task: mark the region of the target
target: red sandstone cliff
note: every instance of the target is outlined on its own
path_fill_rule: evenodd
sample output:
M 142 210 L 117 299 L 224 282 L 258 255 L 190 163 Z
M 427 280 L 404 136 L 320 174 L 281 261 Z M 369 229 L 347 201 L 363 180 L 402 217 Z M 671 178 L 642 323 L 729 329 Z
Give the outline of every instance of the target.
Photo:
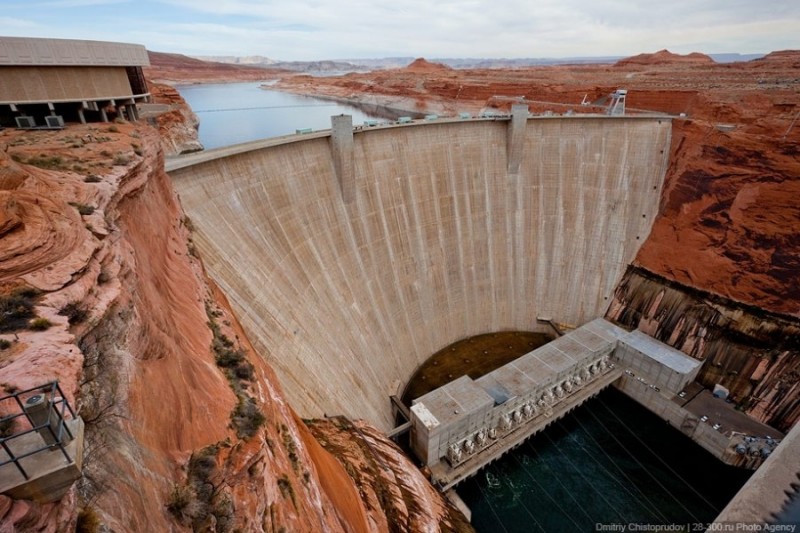
M 184 217 L 163 166 L 158 133 L 151 128 L 126 124 L 93 124 L 52 132 L 0 131 L 0 245 L 0 299 L 23 287 L 37 288 L 35 312 L 53 323 L 43 332 L 20 328 L 0 334 L 11 346 L 0 350 L 0 381 L 7 392 L 56 378 L 87 424 L 84 476 L 59 503 L 43 505 L 0 496 L 1 531 L 63 531 L 104 526 L 120 531 L 386 531 L 386 511 L 379 506 L 366 506 L 346 469 L 314 440 L 286 403 L 272 371 L 249 345 L 222 295 L 207 282 L 191 243 L 191 222 Z M 432 492 L 410 498 L 432 498 L 432 503 L 418 502 L 427 512 L 413 515 L 415 522 L 430 530 L 455 511 Z M 417 485 L 427 484 L 417 470 L 401 455 L 387 450 L 383 455 L 400 475 Z M 68 303 L 81 313 L 63 313 Z
M 143 68 L 146 79 L 158 83 L 192 83 L 238 81 L 257 81 L 271 79 L 284 72 L 279 69 L 249 66 L 198 60 L 184 55 L 168 53 L 148 51 L 151 66 Z
M 157 110 L 151 113 L 143 112 L 143 118 L 152 118 L 158 126 L 161 146 L 166 156 L 177 155 L 203 150 L 203 147 L 199 140 L 198 131 L 200 123 L 197 116 L 175 88 L 168 85 L 150 82 L 148 86 L 151 96 L 151 101 Z M 148 109 L 144 105 L 142 109 Z
M 444 72 L 451 70 L 453 68 L 443 64 L 434 62 L 430 62 L 423 58 L 417 58 L 404 68 L 405 71 L 410 72 L 424 73 L 425 72 L 429 73 Z
M 696 64 L 713 64 L 714 60 L 710 56 L 699 53 L 690 53 L 685 55 L 675 54 L 664 49 L 654 53 L 645 53 L 623 59 L 614 64 L 618 67 L 626 67 L 634 65 L 648 66 L 657 65 Z

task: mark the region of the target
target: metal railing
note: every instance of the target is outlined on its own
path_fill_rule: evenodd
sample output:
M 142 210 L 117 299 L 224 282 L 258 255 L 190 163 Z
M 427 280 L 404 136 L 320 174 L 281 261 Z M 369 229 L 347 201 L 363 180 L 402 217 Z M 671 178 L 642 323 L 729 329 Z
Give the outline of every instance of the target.
M 65 448 L 74 437 L 66 423 L 68 413 L 70 419 L 76 419 L 76 415 L 66 399 L 56 380 L 43 385 L 22 391 L 16 391 L 0 398 L 0 446 L 8 458 L 0 462 L 0 467 L 13 462 L 26 481 L 31 477 L 19 461 L 23 459 L 42 452 L 59 449 L 69 465 L 72 460 Z M 15 440 L 36 431 L 42 438 L 44 444 L 33 449 L 27 449 L 22 453 L 15 453 L 11 445 Z M 22 430 L 14 431 L 17 426 L 22 426 Z

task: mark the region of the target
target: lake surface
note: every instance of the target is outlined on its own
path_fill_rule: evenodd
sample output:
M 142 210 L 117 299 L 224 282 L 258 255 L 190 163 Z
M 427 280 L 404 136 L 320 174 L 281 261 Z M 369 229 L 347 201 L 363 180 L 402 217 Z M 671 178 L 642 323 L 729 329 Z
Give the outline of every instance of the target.
M 524 532 L 597 531 L 596 524 L 682 524 L 692 531 L 691 524 L 706 523 L 713 520 L 749 477 L 749 471 L 725 465 L 662 420 L 617 391 L 609 389 L 457 487 L 457 491 L 472 511 L 472 523 L 478 532 Z
M 315 130 L 330 129 L 330 116 L 342 114 L 352 115 L 354 125 L 360 125 L 366 120 L 394 120 L 398 115 L 381 110 L 366 110 L 349 105 L 311 97 L 300 96 L 278 91 L 260 88 L 263 82 L 248 82 L 242 83 L 185 85 L 175 87 L 200 118 L 199 139 L 205 148 L 209 149 L 261 139 L 295 133 L 299 129 L 311 128 Z

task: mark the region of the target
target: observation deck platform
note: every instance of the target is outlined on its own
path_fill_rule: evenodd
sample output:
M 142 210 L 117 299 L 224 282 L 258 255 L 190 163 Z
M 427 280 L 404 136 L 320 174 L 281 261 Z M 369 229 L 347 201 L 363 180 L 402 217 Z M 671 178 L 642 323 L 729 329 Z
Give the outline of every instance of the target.
M 84 442 L 84 421 L 76 416 L 56 382 L 22 391 L 0 398 L 1 427 L 0 440 L 0 493 L 15 499 L 32 500 L 41 503 L 49 503 L 61 499 L 73 483 L 81 477 Z

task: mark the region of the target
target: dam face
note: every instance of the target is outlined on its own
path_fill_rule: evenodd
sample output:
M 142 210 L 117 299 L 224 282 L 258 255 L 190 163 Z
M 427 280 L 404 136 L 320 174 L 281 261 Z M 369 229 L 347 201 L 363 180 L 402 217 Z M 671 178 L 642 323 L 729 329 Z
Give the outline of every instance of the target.
M 663 117 L 536 117 L 513 129 L 509 120 L 441 121 L 355 131 L 353 141 L 354 190 L 344 197 L 336 173 L 330 135 L 318 134 L 206 153 L 169 172 L 196 230 L 195 241 L 209 274 L 226 293 L 251 341 L 276 371 L 293 407 L 304 417 L 341 414 L 366 419 L 386 431 L 394 425 L 388 395 L 400 394 L 416 368 L 437 350 L 467 336 L 502 330 L 547 330 L 535 321 L 538 316 L 577 326 L 604 314 L 624 271 L 647 236 L 657 211 L 669 154 L 671 121 Z M 512 135 L 518 138 L 513 161 L 508 161 Z

